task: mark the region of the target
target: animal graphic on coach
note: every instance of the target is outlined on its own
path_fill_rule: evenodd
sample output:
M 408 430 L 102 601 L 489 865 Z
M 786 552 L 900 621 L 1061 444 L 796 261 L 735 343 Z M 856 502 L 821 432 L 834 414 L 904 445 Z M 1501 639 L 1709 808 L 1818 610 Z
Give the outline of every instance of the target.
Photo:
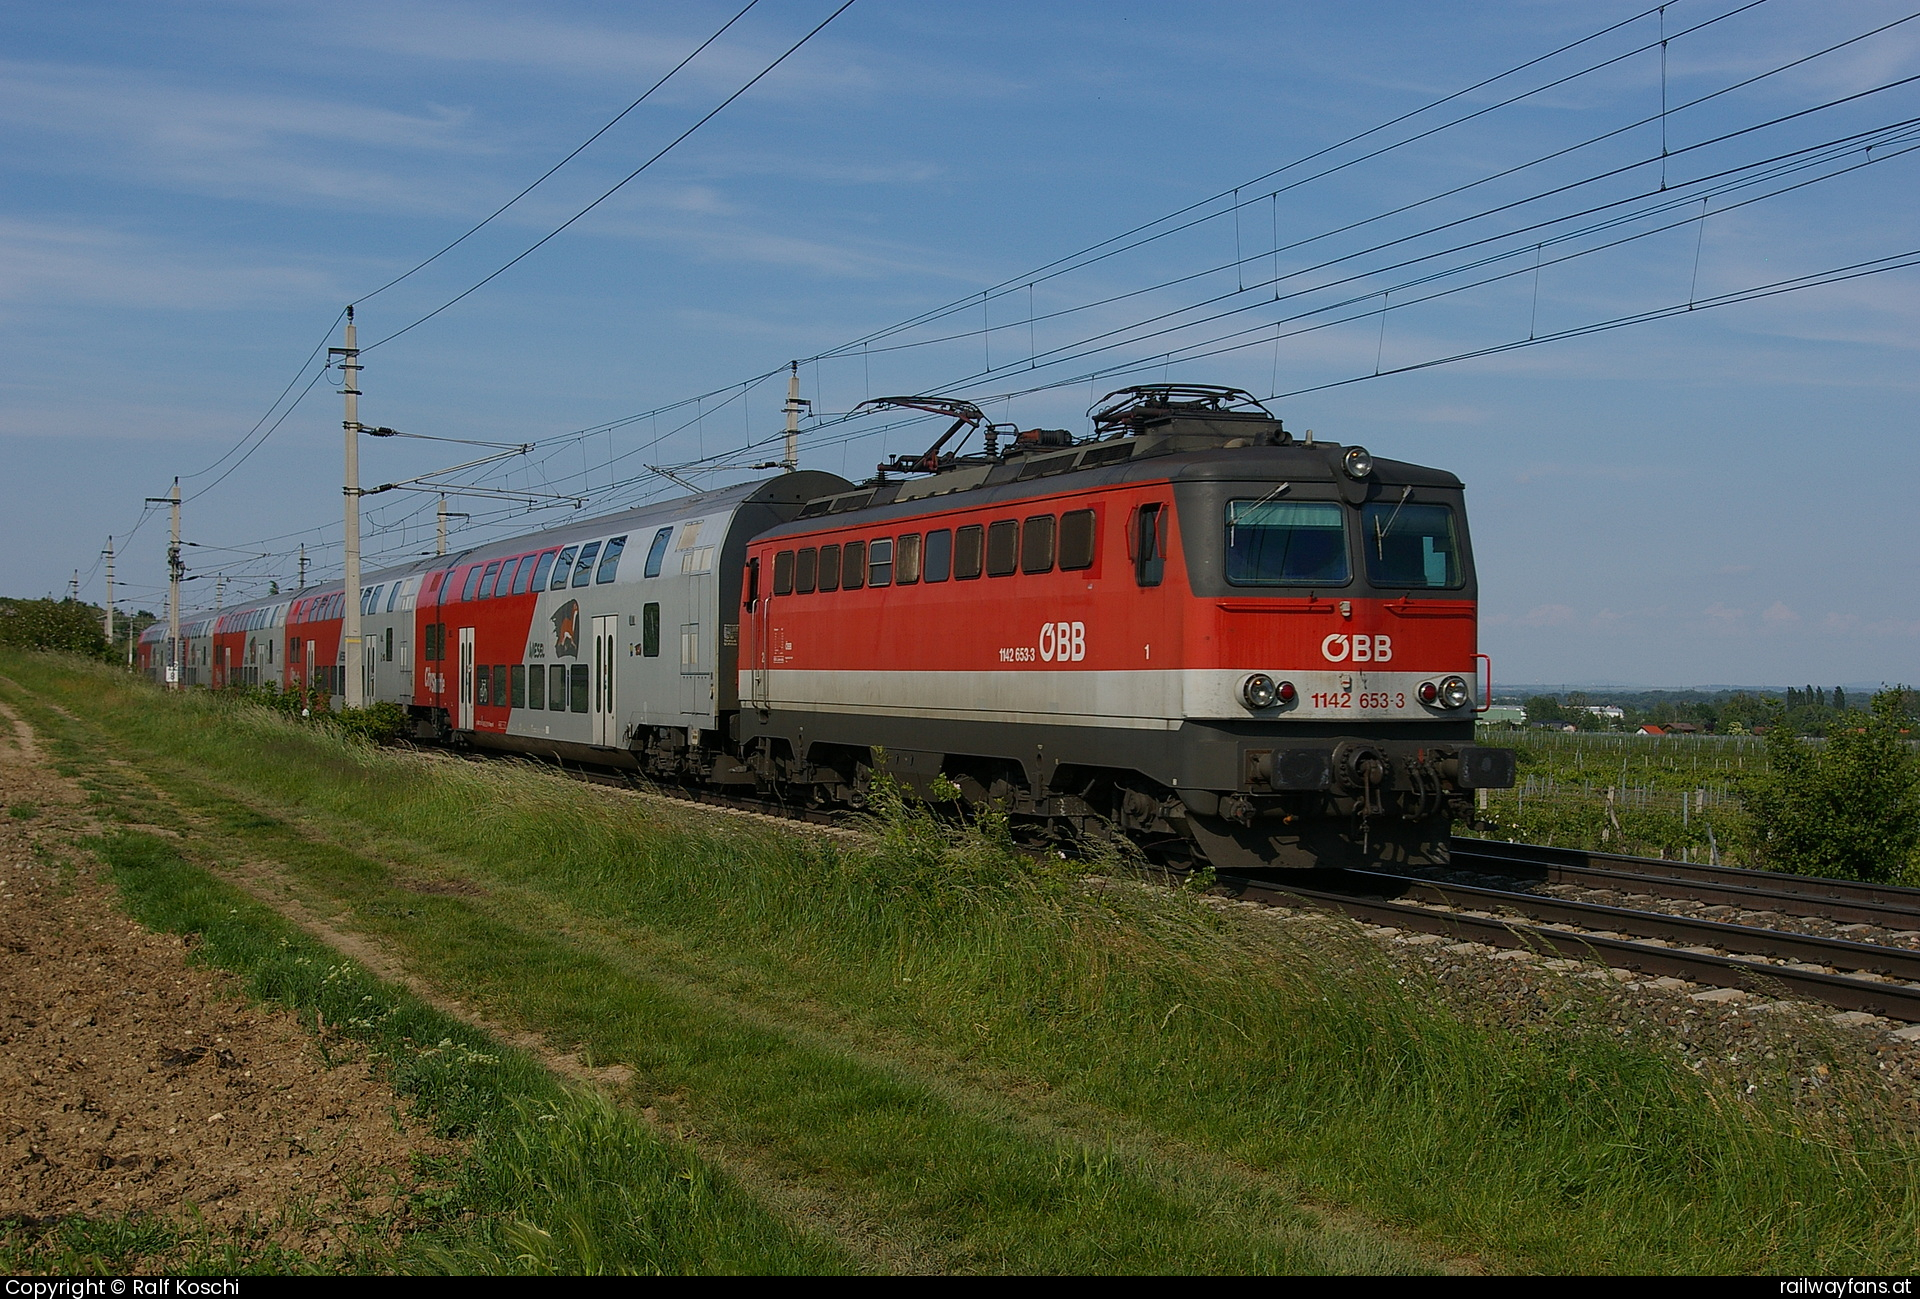
M 579 630 L 580 608 L 577 600 L 568 600 L 550 616 L 554 632 L 555 656 L 563 658 L 577 658 L 579 651 Z

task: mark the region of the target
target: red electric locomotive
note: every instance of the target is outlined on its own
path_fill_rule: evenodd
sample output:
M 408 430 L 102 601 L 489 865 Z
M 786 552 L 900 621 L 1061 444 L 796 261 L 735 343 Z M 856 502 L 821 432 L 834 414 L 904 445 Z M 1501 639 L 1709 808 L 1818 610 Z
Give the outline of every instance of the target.
M 366 695 L 408 707 L 420 736 L 633 769 L 663 782 L 753 790 L 790 802 L 862 807 L 880 770 L 921 793 L 1001 806 L 1026 827 L 1074 838 L 1124 833 L 1169 855 L 1235 868 L 1444 861 L 1451 822 L 1469 815 L 1475 789 L 1512 785 L 1511 752 L 1471 743 L 1491 683 L 1476 645 L 1476 590 L 1460 481 L 1446 472 L 1371 458 L 1363 448 L 1296 440 L 1250 396 L 1231 389 L 1159 384 L 1115 393 L 1093 412 L 1094 436 L 998 429 L 966 402 L 925 397 L 886 400 L 955 417 L 952 429 L 923 456 L 898 458 L 863 486 L 817 472 L 786 474 L 374 573 L 360 592 Z M 346 592 L 331 587 L 242 608 L 182 627 L 186 684 L 265 681 L 338 694 L 350 670 L 340 646 Z M 942 453 L 947 441 L 974 427 L 986 434 L 982 453 Z M 152 630 L 142 644 L 142 665 L 160 676 L 166 648 Z

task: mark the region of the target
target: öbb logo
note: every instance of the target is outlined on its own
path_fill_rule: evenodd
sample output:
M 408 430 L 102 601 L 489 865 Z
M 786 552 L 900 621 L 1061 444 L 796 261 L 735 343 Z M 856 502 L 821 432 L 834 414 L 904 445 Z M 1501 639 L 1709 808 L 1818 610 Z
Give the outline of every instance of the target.
M 1389 662 L 1392 657 L 1391 637 L 1384 635 L 1360 635 L 1330 634 L 1322 640 L 1321 649 L 1324 659 L 1336 663 L 1350 660 L 1354 662 Z
M 1039 634 L 1039 654 L 1043 661 L 1077 662 L 1086 659 L 1086 635 L 1084 622 L 1061 622 L 1043 624 Z

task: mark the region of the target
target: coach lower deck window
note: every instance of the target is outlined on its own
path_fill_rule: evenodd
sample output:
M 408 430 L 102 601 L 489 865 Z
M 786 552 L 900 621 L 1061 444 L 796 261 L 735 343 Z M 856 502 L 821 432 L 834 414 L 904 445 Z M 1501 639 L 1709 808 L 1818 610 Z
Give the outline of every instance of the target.
M 778 551 L 775 556 L 773 570 L 773 592 L 777 597 L 792 594 L 794 587 L 794 551 Z
M 981 525 L 970 525 L 957 529 L 954 540 L 953 575 L 958 580 L 968 580 L 980 577 L 983 569 L 984 529 Z
M 953 538 L 951 530 L 941 529 L 926 534 L 923 550 L 922 572 L 924 580 L 930 583 L 943 582 L 949 579 L 953 568 Z
M 1226 512 L 1227 579 L 1230 584 L 1246 586 L 1293 585 L 1342 585 L 1351 578 L 1345 526 L 1345 507 L 1335 502 L 1292 502 L 1272 500 L 1240 500 L 1229 502 Z
M 573 575 L 571 584 L 574 588 L 587 586 L 591 581 L 594 560 L 600 549 L 601 543 L 595 541 L 582 547 Z
M 488 668 L 483 665 L 476 670 L 475 679 L 475 704 L 482 706 L 491 705 L 491 676 Z
M 860 589 L 864 584 L 866 573 L 866 543 L 862 541 L 854 541 L 843 544 L 841 582 L 842 588 L 846 590 Z
M 818 589 L 822 592 L 830 592 L 839 590 L 841 562 L 841 547 L 837 544 L 820 547 L 819 556 Z
M 1050 572 L 1053 568 L 1056 519 L 1051 515 L 1028 517 L 1023 530 L 1021 552 L 1021 568 L 1024 573 L 1035 574 Z
M 893 574 L 894 543 L 890 538 L 874 539 L 869 545 L 868 582 L 869 587 L 885 587 L 892 584 Z
M 900 585 L 916 584 L 920 579 L 922 564 L 921 536 L 917 534 L 908 534 L 897 538 L 895 581 Z
M 571 711 L 578 713 L 585 713 L 589 711 L 590 670 L 588 665 L 576 664 L 571 666 L 571 688 L 570 693 Z
M 527 670 L 525 665 L 517 664 L 510 666 L 510 707 L 523 708 L 527 706 Z
M 1445 505 L 1402 502 L 1375 502 L 1364 507 L 1362 518 L 1363 544 L 1367 576 L 1372 586 L 1385 588 L 1445 589 L 1463 586 L 1464 576 L 1455 537 L 1452 508 Z
M 819 555 L 816 548 L 802 548 L 796 553 L 794 571 L 794 590 L 801 594 L 812 593 L 816 588 Z
M 548 708 L 554 711 L 565 711 L 567 707 L 568 685 L 568 667 L 564 664 L 552 664 L 548 673 Z
M 496 706 L 506 707 L 509 703 L 509 680 L 507 666 L 497 664 L 492 666 L 493 693 Z
M 568 584 L 577 547 L 568 546 L 561 551 L 554 567 L 550 590 L 564 590 Z
M 628 538 L 623 535 L 607 541 L 595 577 L 595 584 L 605 584 L 613 582 L 616 578 L 620 559 Z
M 527 706 L 539 710 L 545 708 L 545 698 L 547 687 L 545 665 L 536 664 L 527 666 L 526 672 Z
M 660 651 L 660 632 L 661 622 L 659 603 L 648 603 L 643 606 L 642 619 L 642 648 L 643 656 L 649 658 L 658 658 Z
M 989 576 L 1004 576 L 1013 574 L 1017 568 L 1019 526 L 1017 520 L 999 520 L 989 525 L 986 540 L 986 571 Z

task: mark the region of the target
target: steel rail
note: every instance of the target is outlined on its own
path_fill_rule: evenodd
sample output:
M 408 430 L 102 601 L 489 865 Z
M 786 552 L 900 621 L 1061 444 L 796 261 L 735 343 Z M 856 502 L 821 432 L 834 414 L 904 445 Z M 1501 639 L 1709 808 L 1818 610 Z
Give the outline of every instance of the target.
M 1514 867 L 1547 881 L 1738 906 L 1744 909 L 1875 925 L 1897 930 L 1920 930 L 1920 890 L 1727 867 L 1716 867 L 1530 845 L 1456 839 L 1452 843 L 1452 865 L 1470 868 L 1482 863 L 1497 868 L 1493 873 L 1514 874 Z
M 1602 961 L 1615 968 L 1769 995 L 1786 995 L 1909 1022 L 1920 1022 L 1920 988 L 1771 965 L 1734 956 L 1699 953 L 1533 925 L 1524 921 L 1484 917 L 1362 897 L 1270 879 L 1216 876 L 1216 886 L 1233 896 L 1280 905 L 1300 902 L 1384 926 L 1459 938 L 1499 947 L 1551 951 L 1567 958 Z
M 1400 897 L 1412 896 L 1452 906 L 1464 898 L 1525 913 L 1534 919 L 1582 925 L 1587 930 L 1626 932 L 1637 937 L 1686 942 L 1719 948 L 1733 953 L 1781 958 L 1857 971 L 1863 970 L 1920 983 L 1920 951 L 1882 945 L 1552 897 L 1510 890 L 1456 884 L 1385 871 L 1349 870 L 1345 874 L 1364 883 L 1379 881 L 1394 888 Z

